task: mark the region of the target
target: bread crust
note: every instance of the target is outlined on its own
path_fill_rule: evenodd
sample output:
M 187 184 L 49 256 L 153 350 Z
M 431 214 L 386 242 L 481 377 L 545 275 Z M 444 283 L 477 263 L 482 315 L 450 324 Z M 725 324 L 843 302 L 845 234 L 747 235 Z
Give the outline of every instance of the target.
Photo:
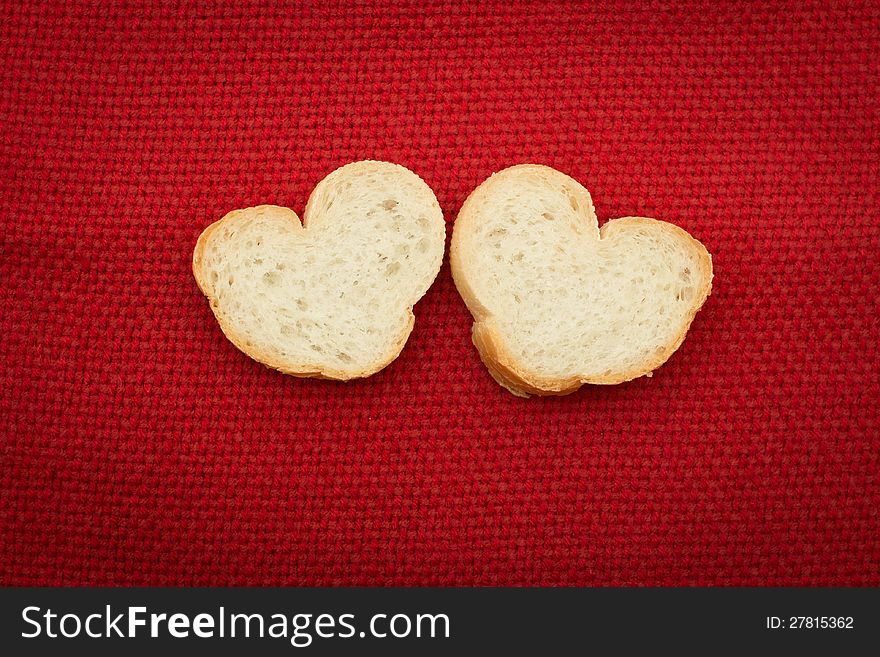
M 691 245 L 700 265 L 700 283 L 682 329 L 658 354 L 633 368 L 606 376 L 582 376 L 566 378 L 548 377 L 529 370 L 512 355 L 505 345 L 503 333 L 499 329 L 491 314 L 479 300 L 468 280 L 468 263 L 462 253 L 461 243 L 463 232 L 468 229 L 469 216 L 477 192 L 492 186 L 494 177 L 502 173 L 514 172 L 525 174 L 546 171 L 549 167 L 532 164 L 524 164 L 514 166 L 492 175 L 472 192 L 462 205 L 455 223 L 450 249 L 450 265 L 455 284 L 473 317 L 472 340 L 491 376 L 502 386 L 515 395 L 522 397 L 537 396 L 558 396 L 570 394 L 585 384 L 610 385 L 622 383 L 643 376 L 648 376 L 665 362 L 681 345 L 694 318 L 711 293 L 713 273 L 711 256 L 702 244 L 678 226 L 658 220 L 644 217 L 626 217 L 610 220 L 599 228 L 599 239 L 604 239 L 609 233 L 635 225 L 648 224 L 684 239 Z M 580 187 L 579 183 L 566 176 L 571 182 Z
M 344 381 L 367 377 L 382 370 L 398 358 L 414 327 L 415 319 L 412 304 L 405 309 L 407 322 L 401 333 L 389 339 L 389 347 L 382 357 L 362 368 L 355 370 L 342 370 L 322 365 L 308 364 L 292 367 L 276 358 L 272 354 L 249 341 L 226 320 L 222 313 L 217 313 L 218 301 L 212 294 L 204 264 L 206 247 L 213 232 L 222 228 L 227 224 L 237 221 L 240 216 L 257 211 L 277 212 L 286 215 L 302 229 L 306 229 L 313 200 L 319 183 L 310 195 L 305 207 L 304 220 L 300 220 L 294 211 L 286 207 L 271 205 L 260 205 L 231 211 L 222 218 L 205 228 L 199 237 L 193 252 L 192 269 L 198 287 L 208 300 L 214 315 L 223 333 L 234 346 L 249 357 L 274 370 L 297 377 Z M 386 166 L 390 163 L 367 160 L 342 166 L 323 179 L 340 174 L 347 166 L 376 164 Z M 414 173 L 404 167 L 394 164 L 409 175 L 413 175 L 424 181 Z M 431 282 L 435 281 L 439 268 Z

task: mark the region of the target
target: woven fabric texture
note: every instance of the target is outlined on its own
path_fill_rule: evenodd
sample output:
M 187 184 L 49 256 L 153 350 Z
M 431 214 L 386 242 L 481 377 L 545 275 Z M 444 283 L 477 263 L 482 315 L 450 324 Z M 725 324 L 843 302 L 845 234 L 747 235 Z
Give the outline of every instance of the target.
M 880 446 L 878 112 L 880 10 L 877 5 L 802 3 L 783 4 L 521 3 L 496 3 L 198 3 L 3 3 L 0 21 L 0 301 L 0 433 L 0 585 L 880 585 Z M 246 358 L 224 338 L 190 272 L 192 249 L 201 230 L 231 209 L 271 202 L 301 211 L 310 191 L 325 174 L 350 161 L 371 158 L 401 163 L 420 174 L 437 193 L 450 232 L 463 198 L 492 172 L 523 161 L 549 164 L 579 179 L 591 192 L 601 221 L 623 215 L 653 216 L 680 225 L 704 243 L 715 258 L 715 287 L 681 349 L 651 377 L 612 387 L 587 387 L 565 398 L 518 400 L 491 380 L 470 341 L 471 318 L 453 285 L 447 262 L 416 310 L 416 327 L 399 360 L 369 380 L 345 384 L 285 377 Z

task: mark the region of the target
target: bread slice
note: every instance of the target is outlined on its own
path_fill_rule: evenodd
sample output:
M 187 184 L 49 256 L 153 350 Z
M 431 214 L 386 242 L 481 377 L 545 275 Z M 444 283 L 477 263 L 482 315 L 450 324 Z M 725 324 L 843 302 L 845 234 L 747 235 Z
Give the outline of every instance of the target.
M 571 177 L 545 166 L 527 164 L 511 167 L 495 174 L 475 189 L 464 203 L 454 226 L 450 257 L 454 282 L 475 319 L 471 338 L 494 379 L 517 396 L 569 394 L 584 384 L 615 384 L 648 374 L 664 363 L 681 344 L 694 317 L 711 292 L 712 260 L 703 245 L 675 225 L 649 218 L 627 217 L 608 221 L 600 230 L 589 192 Z
M 400 165 L 376 161 L 352 162 L 328 175 L 314 189 L 305 208 L 302 224 L 292 209 L 270 205 L 235 210 L 205 229 L 197 241 L 193 256 L 193 273 L 225 335 L 241 351 L 267 366 L 295 376 L 345 380 L 372 375 L 397 358 L 414 326 L 413 305 L 423 296 L 439 272 L 445 245 L 445 219 L 433 192 L 420 177 Z

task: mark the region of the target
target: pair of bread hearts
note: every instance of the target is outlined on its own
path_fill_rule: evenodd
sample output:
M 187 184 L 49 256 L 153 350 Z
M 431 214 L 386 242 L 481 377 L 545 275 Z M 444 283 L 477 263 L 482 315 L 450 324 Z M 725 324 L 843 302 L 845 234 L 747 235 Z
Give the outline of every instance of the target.
M 683 340 L 691 321 L 711 291 L 712 261 L 705 247 L 680 228 L 654 219 L 628 217 L 609 221 L 600 229 L 588 190 L 571 178 L 546 166 L 518 165 L 496 173 L 474 190 L 460 210 L 452 236 L 451 267 L 456 285 L 474 318 L 473 341 L 494 379 L 516 395 L 568 394 L 585 383 L 612 384 L 647 375 L 666 361 Z M 442 211 L 431 189 L 418 176 L 400 165 L 364 160 L 337 169 L 318 184 L 307 203 L 301 224 L 293 210 L 269 205 L 233 211 L 201 233 L 193 257 L 193 272 L 225 335 L 243 352 L 268 366 L 296 376 L 345 380 L 368 376 L 384 368 L 399 355 L 414 325 L 413 307 L 438 275 L 444 251 L 445 227 Z

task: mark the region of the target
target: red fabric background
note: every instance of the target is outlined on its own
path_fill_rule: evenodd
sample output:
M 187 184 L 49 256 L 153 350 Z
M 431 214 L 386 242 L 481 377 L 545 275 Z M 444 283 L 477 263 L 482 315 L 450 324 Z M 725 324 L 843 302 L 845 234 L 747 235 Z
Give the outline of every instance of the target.
M 631 2 L 565 7 L 507 2 L 494 6 L 411 2 L 392 7 L 234 3 L 222 8 L 4 3 L 0 36 L 2 305 L 0 579 L 2 584 L 303 585 L 562 585 L 880 585 L 878 297 L 878 42 L 880 11 L 876 5 L 696 6 L 674 8 Z M 566 398 L 518 400 L 491 381 L 470 342 L 470 316 L 454 288 L 447 264 L 416 310 L 416 329 L 399 360 L 370 380 L 346 384 L 286 378 L 249 360 L 224 339 L 190 273 L 190 256 L 199 231 L 231 209 L 265 202 L 302 208 L 312 187 L 335 167 L 365 157 L 388 160 L 413 168 L 434 188 L 450 228 L 465 195 L 493 171 L 520 162 L 547 163 L 573 175 L 591 190 L 600 220 L 634 213 L 669 220 L 692 232 L 715 255 L 715 289 L 682 348 L 652 377 L 613 387 L 588 387 Z

